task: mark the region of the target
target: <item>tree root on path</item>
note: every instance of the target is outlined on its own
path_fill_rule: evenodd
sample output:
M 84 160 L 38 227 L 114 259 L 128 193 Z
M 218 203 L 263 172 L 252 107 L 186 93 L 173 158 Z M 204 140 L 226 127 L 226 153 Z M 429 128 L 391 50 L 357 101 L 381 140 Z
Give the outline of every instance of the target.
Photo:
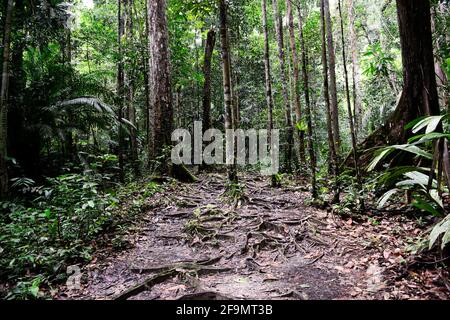
M 150 290 L 154 286 L 167 280 L 177 275 L 178 271 L 174 269 L 171 269 L 166 271 L 147 279 L 143 282 L 128 289 L 120 294 L 113 299 L 116 300 L 126 300 L 131 297 L 135 296 L 145 291 Z
M 141 273 L 162 272 L 167 271 L 171 269 L 182 269 L 191 270 L 200 269 L 204 266 L 211 265 L 221 260 L 222 256 L 212 258 L 195 261 L 183 261 L 177 262 L 167 265 L 162 265 L 143 267 L 131 267 L 130 270 L 134 272 Z
M 221 256 L 215 258 L 193 262 L 176 263 L 171 265 L 159 266 L 140 268 L 131 268 L 132 271 L 141 273 L 150 272 L 152 273 L 159 272 L 158 274 L 151 277 L 123 292 L 114 298 L 114 300 L 124 300 L 137 295 L 145 291 L 151 290 L 152 287 L 178 275 L 183 275 L 191 273 L 195 273 L 197 276 L 213 274 L 223 272 L 231 271 L 233 268 L 225 267 L 213 267 L 208 265 L 218 262 L 222 258 Z
M 204 292 L 200 292 L 188 294 L 182 296 L 176 299 L 179 300 L 237 300 L 237 299 L 233 297 L 225 296 L 217 292 L 210 291 L 206 291 Z

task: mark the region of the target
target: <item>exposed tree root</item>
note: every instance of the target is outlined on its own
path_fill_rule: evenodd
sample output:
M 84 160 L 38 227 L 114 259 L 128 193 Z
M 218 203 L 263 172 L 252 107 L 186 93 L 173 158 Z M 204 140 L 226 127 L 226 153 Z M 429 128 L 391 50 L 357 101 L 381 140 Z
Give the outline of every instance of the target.
M 183 165 L 178 165 L 172 164 L 171 172 L 171 176 L 172 176 L 176 179 L 182 182 L 188 183 L 192 183 L 197 181 L 198 179 Z
M 137 295 L 145 291 L 151 290 L 152 287 L 165 281 L 180 274 L 182 275 L 192 273 L 198 276 L 204 275 L 208 275 L 223 272 L 231 271 L 233 268 L 225 267 L 213 267 L 208 265 L 219 261 L 222 257 L 217 257 L 211 259 L 194 262 L 185 262 L 168 265 L 138 268 L 131 268 L 132 271 L 142 273 L 152 273 L 159 272 L 158 274 L 149 278 L 125 291 L 114 298 L 114 300 L 124 300 Z
M 189 294 L 184 295 L 178 298 L 177 300 L 228 300 L 237 300 L 236 298 L 223 295 L 217 292 L 210 291 L 206 291 L 204 292 L 200 292 Z
M 159 274 L 151 277 L 147 279 L 143 282 L 132 287 L 123 292 L 114 298 L 114 300 L 126 300 L 143 292 L 149 290 L 154 286 L 167 280 L 175 276 L 180 272 L 174 269 L 170 269 Z

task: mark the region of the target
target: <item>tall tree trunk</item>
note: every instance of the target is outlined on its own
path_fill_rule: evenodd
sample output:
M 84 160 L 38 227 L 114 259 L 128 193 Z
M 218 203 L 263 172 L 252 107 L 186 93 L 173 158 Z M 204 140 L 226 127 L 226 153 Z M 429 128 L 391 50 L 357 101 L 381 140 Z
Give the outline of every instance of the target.
M 141 39 L 146 39 L 142 41 L 145 43 L 145 48 L 143 51 L 142 56 L 144 69 L 145 95 L 145 111 L 146 133 L 146 138 L 148 155 L 150 155 L 150 150 L 152 150 L 153 141 L 152 136 L 151 110 L 151 89 L 150 68 L 150 64 L 151 60 L 150 57 L 150 53 L 149 18 L 148 1 L 145 1 L 145 27 L 144 34 L 141 35 Z M 147 168 L 149 167 L 150 161 L 147 162 Z
M 278 0 L 272 0 L 274 18 L 276 35 L 278 47 L 278 55 L 280 66 L 280 76 L 282 87 L 282 91 L 283 99 L 285 107 L 285 114 L 287 145 L 285 149 L 285 170 L 288 172 L 292 172 L 292 162 L 293 146 L 294 142 L 293 135 L 294 130 L 293 125 L 291 114 L 291 109 L 289 100 L 288 85 L 286 74 L 285 51 L 283 37 L 282 21 L 281 16 L 279 12 Z
M 169 40 L 169 36 L 166 13 L 166 0 L 148 0 L 149 33 L 150 71 L 149 77 L 151 85 L 150 89 L 152 99 L 151 103 L 152 107 L 153 123 L 153 144 L 148 158 L 153 159 L 163 156 L 160 169 L 161 173 L 170 173 L 170 167 L 167 163 L 168 154 L 164 154 L 164 148 L 171 145 L 171 135 L 173 124 L 173 110 L 172 101 L 171 78 Z
M 355 24 L 355 17 L 354 0 L 349 0 L 348 5 L 349 24 L 350 36 L 350 40 L 352 63 L 353 95 L 354 115 L 355 131 L 357 140 L 361 132 L 362 122 L 362 108 L 360 86 L 360 71 L 358 53 L 358 41 Z
M 214 29 L 210 29 L 207 34 L 207 38 L 205 48 L 204 61 L 203 70 L 204 76 L 203 99 L 203 130 L 205 131 L 212 127 L 211 112 L 211 69 L 212 57 L 216 40 L 216 33 Z
M 237 45 L 235 57 L 235 63 L 236 67 L 234 69 L 234 80 L 235 78 L 234 85 L 232 95 L 234 99 L 234 103 L 233 106 L 235 111 L 234 114 L 235 128 L 239 127 L 241 119 L 240 90 L 240 73 L 239 56 L 241 41 L 241 36 L 239 23 L 236 27 L 237 31 L 236 38 Z
M 124 8 L 122 2 L 124 0 L 118 0 L 118 39 L 119 61 L 117 67 L 117 84 L 118 107 L 118 111 L 117 116 L 119 120 L 118 137 L 118 147 L 119 169 L 119 179 L 122 183 L 124 180 L 124 143 L 125 145 L 122 120 L 124 113 L 123 114 L 125 101 L 124 98 L 124 86 L 125 78 L 123 58 L 123 49 L 124 23 Z
M 354 166 L 356 174 L 357 181 L 360 191 L 362 188 L 362 183 L 359 164 L 357 148 L 357 140 L 355 131 L 354 118 L 352 114 L 351 101 L 350 93 L 348 72 L 347 65 L 347 60 L 345 46 L 345 42 L 344 25 L 342 13 L 341 0 L 338 0 L 339 13 L 340 19 L 341 32 L 342 50 L 342 54 L 344 70 L 345 84 L 345 88 L 347 103 L 348 118 L 351 135 L 352 146 L 353 152 L 354 162 Z M 363 199 L 357 196 L 359 203 L 360 201 L 361 209 L 364 208 L 364 204 Z
M 0 92 L 0 198 L 5 197 L 8 191 L 8 171 L 6 159 L 7 155 L 7 146 L 8 140 L 7 136 L 8 128 L 7 123 L 8 101 L 8 92 L 9 70 L 10 49 L 11 39 L 12 16 L 14 1 L 12 0 L 8 0 L 6 4 L 6 11 L 4 21 L 3 49 L 2 70 L 2 74 Z
M 142 62 L 144 78 L 145 103 L 144 111 L 145 113 L 145 124 L 146 140 L 147 148 L 151 143 L 151 124 L 150 115 L 151 105 L 150 100 L 151 102 L 150 91 L 149 74 L 148 43 L 146 43 L 146 47 L 142 55 Z M 146 16 L 146 31 L 148 34 L 148 19 Z
M 443 68 L 446 64 L 440 56 L 440 52 L 442 49 L 441 42 L 436 40 L 435 53 L 435 69 L 437 80 L 438 95 L 440 100 L 439 103 L 445 110 L 449 110 L 449 106 L 448 85 L 448 81 L 446 73 Z M 444 2 L 440 2 L 434 6 L 431 11 L 431 26 L 432 34 L 436 34 L 436 23 L 439 23 L 436 20 L 436 11 L 438 8 L 446 11 Z M 447 33 L 446 37 L 447 43 L 450 36 Z
M 7 130 L 8 144 L 7 155 L 17 160 L 26 174 L 30 176 L 32 171 L 27 164 L 29 161 L 36 169 L 36 153 L 32 153 L 25 143 L 34 143 L 24 136 L 25 132 L 23 130 L 25 123 L 24 97 L 26 85 L 26 73 L 24 69 L 24 52 L 26 40 L 25 36 L 24 19 L 23 20 L 25 5 L 24 0 L 16 0 L 14 10 L 12 21 L 13 26 L 11 32 L 16 34 L 15 42 L 11 54 L 11 64 L 9 72 L 8 94 L 9 98 L 8 105 L 8 117 L 7 121 L 8 125 Z
M 339 125 L 339 111 L 337 94 L 336 75 L 335 49 L 334 45 L 333 34 L 333 27 L 331 17 L 329 4 L 329 0 L 324 0 L 324 7 L 326 20 L 327 40 L 328 50 L 329 72 L 329 85 L 331 101 L 331 116 L 332 120 L 333 136 L 336 147 L 336 151 L 337 157 L 341 150 L 341 143 Z
M 270 52 L 268 31 L 267 20 L 267 5 L 266 0 L 262 0 L 261 4 L 262 6 L 262 19 L 264 35 L 264 57 L 265 77 L 266 101 L 268 113 L 268 126 L 269 134 L 274 129 L 273 118 L 273 111 L 274 105 L 272 91 L 272 81 L 270 61 Z M 273 174 L 271 177 L 271 186 L 276 187 L 278 183 L 276 178 Z
M 303 30 L 303 20 L 302 13 L 300 5 L 297 7 L 298 11 L 298 22 L 300 34 L 300 41 L 302 53 L 302 70 L 303 82 L 305 97 L 306 114 L 307 132 L 307 137 L 311 176 L 311 182 L 312 196 L 315 200 L 318 196 L 317 189 L 316 174 L 317 160 L 314 146 L 312 116 L 310 96 L 309 87 L 309 78 L 307 69 L 308 63 L 308 52 L 305 43 L 304 35 Z
M 430 1 L 414 0 L 397 0 L 397 8 L 403 66 L 403 77 L 404 81 L 402 94 L 396 109 L 383 126 L 382 126 L 361 143 L 359 147 L 365 150 L 378 146 L 406 143 L 412 132 L 404 129 L 407 124 L 421 116 L 436 115 L 440 114 L 433 54 L 431 26 Z M 360 160 L 362 164 L 370 161 L 372 155 L 368 153 Z M 397 159 L 407 163 L 410 159 Z M 350 155 L 345 163 L 351 160 Z
M 434 115 L 439 114 L 439 105 L 437 91 L 436 78 L 434 70 L 434 62 L 432 40 L 431 25 L 430 6 L 429 1 L 412 0 L 397 0 L 397 4 L 401 46 L 402 50 L 404 85 L 402 99 L 407 109 L 401 122 L 405 121 L 404 124 L 422 115 Z
M 299 90 L 300 90 L 299 67 L 299 61 L 297 52 L 297 48 L 294 29 L 294 18 L 293 16 L 291 0 L 286 0 L 287 8 L 287 13 L 289 28 L 289 37 L 291 50 L 293 69 L 293 77 L 294 81 L 293 85 L 294 89 L 293 95 L 294 101 L 294 108 L 296 116 L 296 122 L 301 124 L 302 120 L 302 110 L 300 100 L 300 95 Z M 305 154 L 305 133 L 303 130 L 299 130 L 299 148 L 300 162 L 302 166 L 306 163 Z
M 322 56 L 323 74 L 324 82 L 323 91 L 326 108 L 327 116 L 327 128 L 328 138 L 329 152 L 328 156 L 329 166 L 329 173 L 333 175 L 335 180 L 334 189 L 334 197 L 333 202 L 337 201 L 339 197 L 339 188 L 337 182 L 338 172 L 336 147 L 333 130 L 332 113 L 330 102 L 329 84 L 328 73 L 327 48 L 326 37 L 327 31 L 326 31 L 325 8 L 325 0 L 321 0 L 321 19 L 322 41 Z
M 228 31 L 227 22 L 227 5 L 225 0 L 220 0 L 220 25 L 221 45 L 222 53 L 223 75 L 224 106 L 225 130 L 233 130 L 233 112 L 231 86 L 232 86 L 231 79 L 231 71 L 229 49 Z M 232 154 L 232 163 L 228 165 L 228 176 L 229 182 L 234 184 L 238 182 L 236 165 L 235 152 L 236 146 L 234 146 Z
M 134 105 L 134 64 L 128 56 L 126 60 L 127 64 L 127 69 L 124 74 L 125 82 L 125 95 L 127 115 L 128 120 L 134 127 L 129 128 L 130 136 L 130 144 L 132 165 L 136 175 L 139 171 L 138 155 L 138 151 L 136 123 L 136 111 Z M 133 13 L 133 4 L 134 0 L 125 0 L 125 35 L 127 47 L 127 52 L 130 52 L 133 41 L 134 36 Z

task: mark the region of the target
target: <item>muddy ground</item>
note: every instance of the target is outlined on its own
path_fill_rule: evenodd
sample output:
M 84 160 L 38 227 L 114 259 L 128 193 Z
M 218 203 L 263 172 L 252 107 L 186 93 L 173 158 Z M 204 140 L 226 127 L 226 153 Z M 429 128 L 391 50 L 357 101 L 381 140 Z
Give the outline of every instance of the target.
M 65 290 L 57 295 L 56 299 L 302 299 L 450 299 L 446 283 L 447 270 L 437 262 L 430 261 L 432 268 L 414 268 L 417 264 L 408 251 L 417 241 L 417 237 L 425 231 L 417 220 L 400 215 L 386 214 L 372 217 L 356 222 L 349 218 L 344 219 L 328 211 L 306 205 L 309 194 L 293 183 L 280 189 L 269 188 L 265 177 L 241 177 L 246 187 L 243 201 L 235 202 L 224 196 L 225 177 L 217 174 L 201 175 L 198 182 L 191 184 L 177 184 L 147 200 L 151 208 L 128 236 L 129 248 L 119 251 L 108 248 L 99 250 L 90 264 L 82 269 L 82 286 L 80 290 Z

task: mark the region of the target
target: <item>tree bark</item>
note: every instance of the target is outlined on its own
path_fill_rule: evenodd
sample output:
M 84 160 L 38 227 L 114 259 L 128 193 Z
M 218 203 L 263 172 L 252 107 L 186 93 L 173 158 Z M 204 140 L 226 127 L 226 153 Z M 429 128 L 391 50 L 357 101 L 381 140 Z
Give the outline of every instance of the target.
M 329 85 L 331 101 L 331 116 L 334 142 L 336 146 L 336 151 L 337 157 L 341 150 L 341 143 L 339 125 L 339 111 L 337 95 L 336 74 L 335 50 L 333 36 L 333 29 L 331 17 L 329 4 L 329 0 L 324 0 L 324 7 L 326 20 L 327 40 L 328 51 L 329 71 Z
M 297 52 L 297 48 L 294 29 L 294 20 L 293 16 L 291 0 L 286 0 L 287 8 L 287 13 L 289 29 L 289 38 L 291 50 L 293 69 L 292 67 L 294 84 L 293 82 L 294 91 L 293 89 L 294 108 L 296 116 L 296 122 L 301 124 L 302 120 L 302 111 L 299 92 L 300 88 L 299 69 L 299 61 Z M 305 132 L 302 130 L 298 130 L 299 136 L 299 146 L 300 164 L 303 165 L 306 163 L 305 154 Z
M 445 110 L 449 111 L 449 98 L 447 86 L 448 86 L 448 81 L 446 73 L 444 70 L 446 63 L 440 56 L 440 51 L 442 50 L 442 46 L 440 41 L 436 41 L 435 52 L 435 70 L 437 78 L 437 83 L 438 95 L 440 100 L 439 103 Z M 438 22 L 436 18 L 437 15 L 436 10 L 439 9 L 443 11 L 446 10 L 444 2 L 440 2 L 434 6 L 431 11 L 431 26 L 432 34 L 435 34 L 437 30 L 436 25 Z M 445 37 L 448 43 L 450 36 L 447 34 Z
M 323 76 L 324 80 L 323 91 L 326 108 L 327 116 L 327 123 L 328 143 L 329 147 L 328 162 L 329 166 L 328 169 L 329 173 L 333 175 L 335 179 L 334 189 L 334 193 L 333 202 L 337 202 L 339 197 L 339 188 L 336 181 L 339 174 L 337 162 L 337 154 L 336 150 L 337 146 L 335 142 L 333 129 L 332 112 L 330 102 L 329 84 L 328 75 L 327 47 L 326 38 L 327 31 L 326 28 L 325 5 L 325 0 L 321 0 L 321 16 L 322 44 L 322 54 Z
M 204 76 L 203 101 L 203 130 L 206 131 L 212 127 L 211 112 L 211 69 L 212 57 L 216 39 L 216 33 L 214 29 L 208 31 L 206 43 L 205 47 L 204 62 L 203 70 Z
M 285 149 L 285 163 L 286 161 L 285 170 L 288 172 L 292 172 L 292 160 L 293 146 L 294 142 L 293 135 L 294 130 L 292 121 L 291 112 L 291 108 L 289 100 L 288 86 L 286 74 L 285 51 L 283 37 L 282 20 L 279 11 L 278 0 L 272 0 L 274 18 L 275 22 L 275 27 L 276 35 L 278 46 L 278 55 L 280 66 L 280 75 L 282 87 L 282 91 L 283 99 L 285 107 L 285 114 L 287 145 Z
M 234 99 L 234 105 L 233 103 L 234 112 L 234 116 L 235 128 L 239 128 L 241 119 L 241 114 L 240 87 L 240 71 L 241 71 L 239 63 L 239 56 L 241 41 L 241 36 L 239 23 L 236 27 L 237 31 L 236 38 L 237 48 L 235 56 L 235 63 L 236 67 L 232 71 L 232 78 L 234 76 L 234 86 L 232 89 L 232 95 Z
M 134 66 L 132 61 L 127 56 L 127 69 L 124 75 L 126 91 L 125 95 L 127 115 L 128 120 L 135 127 L 130 127 L 129 131 L 130 133 L 130 141 L 131 157 L 132 164 L 135 174 L 139 173 L 138 153 L 138 149 L 136 123 L 136 111 L 134 105 Z M 128 51 L 133 50 L 132 45 L 134 36 L 133 15 L 133 0 L 125 0 L 125 35 Z
M 264 57 L 265 77 L 266 101 L 268 113 L 268 128 L 269 134 L 274 129 L 273 118 L 273 110 L 274 106 L 272 90 L 272 81 L 270 61 L 270 49 L 268 32 L 267 19 L 267 5 L 266 0 L 262 0 L 261 4 L 262 12 L 262 20 L 264 36 Z M 271 177 L 271 186 L 275 188 L 278 184 L 276 177 L 273 174 Z
M 118 108 L 117 116 L 119 121 L 118 136 L 118 148 L 119 170 L 119 180 L 124 183 L 124 143 L 125 145 L 122 120 L 124 113 L 124 105 L 125 101 L 124 96 L 124 88 L 125 76 L 123 58 L 123 44 L 122 44 L 124 33 L 124 13 L 123 0 L 118 0 L 118 41 L 119 61 L 117 65 L 117 84 Z
M 430 6 L 429 1 L 413 0 L 397 0 L 397 4 L 401 46 L 402 50 L 404 85 L 402 99 L 407 108 L 404 119 L 400 120 L 405 124 L 420 116 L 427 115 L 435 115 L 439 114 L 439 104 L 438 100 L 436 78 L 434 68 L 434 61 L 432 41 Z M 402 110 L 398 110 L 394 115 L 398 114 Z
M 228 32 L 227 19 L 227 5 L 225 0 L 220 0 L 219 9 L 220 7 L 220 28 L 221 42 L 222 56 L 223 78 L 224 104 L 224 112 L 225 130 L 233 130 L 233 124 L 234 122 L 232 108 L 233 110 L 232 102 L 233 100 L 231 90 L 232 83 L 231 82 L 231 72 L 229 48 Z M 232 163 L 227 166 L 229 182 L 234 184 L 238 182 L 236 165 L 236 160 L 234 157 L 235 153 L 233 149 L 233 155 Z
M 396 109 L 383 126 L 376 131 L 360 144 L 359 148 L 367 149 L 380 146 L 406 143 L 408 138 L 412 136 L 412 131 L 404 129 L 407 124 L 420 117 L 440 114 L 434 65 L 431 26 L 430 1 L 414 0 L 397 0 L 397 6 L 403 66 L 403 76 L 404 82 L 402 94 Z M 371 154 L 366 154 L 360 163 L 367 163 L 371 158 Z M 346 163 L 352 158 L 348 156 Z M 408 162 L 408 158 L 403 161 Z
M 316 174 L 317 160 L 314 146 L 312 116 L 310 96 L 309 79 L 307 68 L 308 64 L 308 53 L 307 48 L 305 44 L 303 29 L 303 23 L 302 10 L 300 5 L 297 7 L 298 11 L 298 22 L 300 37 L 300 41 L 302 53 L 302 73 L 304 90 L 305 98 L 306 113 L 307 133 L 307 137 L 311 177 L 311 189 L 313 199 L 316 199 L 318 195 L 317 190 Z
M 8 191 L 8 186 L 9 182 L 8 177 L 8 171 L 6 159 L 7 155 L 7 146 L 8 140 L 7 136 L 8 128 L 7 123 L 8 101 L 8 92 L 9 70 L 10 49 L 11 41 L 11 37 L 12 17 L 14 2 L 13 0 L 8 0 L 6 4 L 6 11 L 4 21 L 3 49 L 2 70 L 2 74 L 0 92 L 0 198 L 4 198 Z
M 348 72 L 347 65 L 347 60 L 345 46 L 345 42 L 344 25 L 342 13 L 341 0 L 338 0 L 339 14 L 340 18 L 341 30 L 342 52 L 343 64 L 344 69 L 345 87 L 346 96 L 347 102 L 348 120 L 351 134 L 352 148 L 353 149 L 354 165 L 357 181 L 360 191 L 362 188 L 362 182 L 360 172 L 359 162 L 357 148 L 357 140 L 355 130 L 354 118 L 352 114 L 351 101 L 350 93 Z M 357 196 L 358 201 L 360 201 L 361 207 L 363 209 L 364 205 L 363 199 Z
M 352 63 L 353 95 L 354 114 L 355 132 L 357 140 L 360 134 L 362 125 L 362 106 L 361 102 L 360 81 L 360 71 L 358 53 L 358 40 L 356 31 L 355 26 L 355 17 L 354 0 L 349 0 L 348 5 L 350 39 Z
M 145 101 L 145 116 L 146 134 L 146 138 L 147 148 L 150 148 L 151 142 L 152 141 L 151 136 L 151 118 L 150 120 L 151 104 L 150 84 L 149 75 L 149 48 L 148 37 L 142 37 L 143 39 L 145 38 L 145 48 L 143 51 L 142 56 L 144 71 L 144 79 Z M 145 35 L 146 33 L 148 36 L 149 30 L 148 11 L 147 6 L 147 2 L 146 0 L 145 7 L 146 12 L 145 17 Z
M 173 124 L 173 112 L 171 82 L 171 73 L 169 43 L 169 36 L 166 13 L 166 0 L 148 0 L 149 36 L 149 60 L 150 72 L 149 77 L 150 85 L 153 124 L 152 129 L 153 144 L 151 144 L 149 159 L 155 159 L 159 157 L 161 163 L 160 169 L 161 173 L 170 173 L 170 167 L 167 162 L 168 154 L 165 154 L 165 147 L 171 146 L 171 135 Z

